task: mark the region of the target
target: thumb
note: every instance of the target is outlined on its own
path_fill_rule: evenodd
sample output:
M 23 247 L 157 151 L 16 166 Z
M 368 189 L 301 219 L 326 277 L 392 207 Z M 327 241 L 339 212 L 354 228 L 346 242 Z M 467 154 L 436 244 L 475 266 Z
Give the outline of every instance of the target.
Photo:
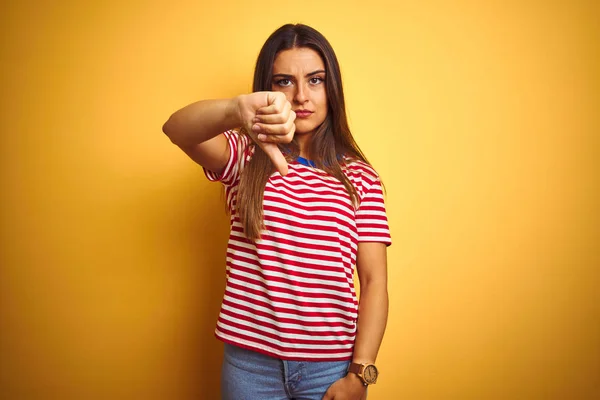
M 260 143 L 259 145 L 271 160 L 280 174 L 283 176 L 287 175 L 288 171 L 288 166 L 287 161 L 283 155 L 281 151 L 277 145 L 273 143 Z

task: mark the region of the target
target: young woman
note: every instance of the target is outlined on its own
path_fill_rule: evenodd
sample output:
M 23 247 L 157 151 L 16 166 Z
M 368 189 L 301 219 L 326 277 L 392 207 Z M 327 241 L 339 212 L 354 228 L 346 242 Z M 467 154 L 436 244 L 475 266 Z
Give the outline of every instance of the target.
M 227 283 L 215 334 L 225 345 L 221 387 L 224 399 L 365 399 L 367 385 L 375 383 L 378 372 L 374 364 L 386 326 L 388 307 L 386 249 L 391 243 L 380 180 L 353 139 L 347 121 L 339 64 L 331 45 L 319 32 L 307 25 L 287 25 L 281 27 L 268 38 L 258 57 L 252 92 L 230 99 L 198 101 L 175 112 L 162 128 L 171 140 L 203 168 L 208 179 L 224 184 L 231 225 L 226 264 Z M 353 281 L 355 264 L 361 287 L 360 305 L 356 297 Z

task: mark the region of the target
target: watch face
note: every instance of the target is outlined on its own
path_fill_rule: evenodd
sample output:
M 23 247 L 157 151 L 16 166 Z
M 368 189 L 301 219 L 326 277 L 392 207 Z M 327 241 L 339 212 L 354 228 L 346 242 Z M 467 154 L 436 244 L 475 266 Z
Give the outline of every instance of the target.
M 367 365 L 363 373 L 364 380 L 365 380 L 367 384 L 372 384 L 376 382 L 378 374 L 377 368 L 373 365 Z

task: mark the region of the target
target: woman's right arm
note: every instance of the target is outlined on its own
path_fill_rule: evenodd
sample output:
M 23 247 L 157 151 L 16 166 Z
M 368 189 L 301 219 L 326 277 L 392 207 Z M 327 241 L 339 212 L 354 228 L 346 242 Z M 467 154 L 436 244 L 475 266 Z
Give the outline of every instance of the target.
M 228 161 L 229 155 L 229 144 L 222 132 L 243 126 L 243 122 L 239 110 L 239 97 L 230 99 L 204 100 L 193 103 L 175 112 L 165 123 L 162 128 L 164 133 L 193 160 L 205 168 L 218 174 L 222 173 Z
M 192 159 L 205 168 L 218 174 L 222 173 L 228 162 L 230 153 L 228 141 L 221 133 L 234 128 L 244 127 L 251 137 L 265 152 L 272 160 L 279 172 L 284 176 L 287 172 L 287 162 L 275 143 L 288 143 L 292 140 L 295 130 L 295 114 L 291 109 L 291 105 L 287 100 L 284 94 L 280 92 L 257 92 L 246 95 L 241 95 L 231 99 L 211 100 L 204 100 L 193 103 L 175 112 L 163 126 L 163 132 Z M 264 140 L 258 140 L 258 134 L 264 134 Z

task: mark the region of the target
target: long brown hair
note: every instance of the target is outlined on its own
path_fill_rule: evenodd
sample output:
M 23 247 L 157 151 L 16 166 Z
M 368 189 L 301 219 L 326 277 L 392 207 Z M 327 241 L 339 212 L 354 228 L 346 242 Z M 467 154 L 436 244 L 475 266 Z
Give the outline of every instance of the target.
M 326 73 L 325 83 L 328 106 L 328 112 L 325 120 L 312 135 L 307 153 L 318 169 L 323 170 L 343 183 L 355 206 L 359 203 L 357 191 L 343 172 L 342 167 L 345 163 L 343 156 L 369 163 L 353 138 L 347 120 L 341 76 L 338 60 L 330 44 L 323 35 L 311 27 L 301 24 L 286 24 L 272 33 L 263 46 L 258 57 L 254 74 L 253 91 L 271 91 L 273 64 L 279 52 L 293 48 L 305 47 L 316 51 L 321 57 L 325 65 Z M 254 146 L 254 155 L 241 173 L 237 196 L 236 205 L 247 239 L 256 240 L 260 238 L 260 233 L 264 229 L 263 212 L 264 189 L 269 178 L 275 171 L 275 167 L 259 146 Z M 292 160 L 299 155 L 299 146 L 294 139 L 290 144 L 279 146 Z

